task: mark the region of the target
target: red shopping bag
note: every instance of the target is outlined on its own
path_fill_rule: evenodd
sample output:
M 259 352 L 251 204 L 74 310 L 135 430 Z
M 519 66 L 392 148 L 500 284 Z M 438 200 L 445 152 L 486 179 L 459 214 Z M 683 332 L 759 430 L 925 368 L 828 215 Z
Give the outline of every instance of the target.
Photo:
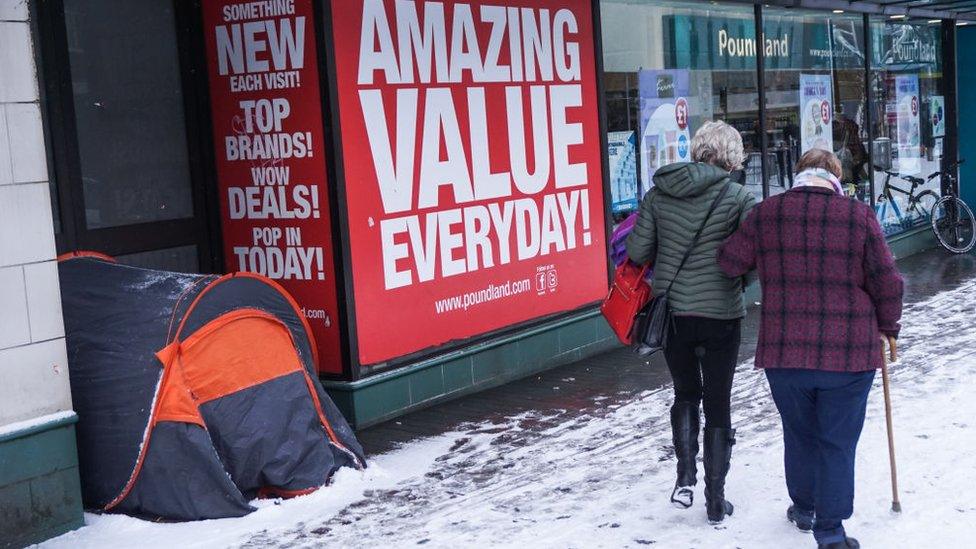
M 648 265 L 640 266 L 630 261 L 626 261 L 616 269 L 614 279 L 608 295 L 601 306 L 601 312 L 621 342 L 627 345 L 631 344 L 633 327 L 636 315 L 651 298 L 651 289 L 644 278 L 648 269 Z

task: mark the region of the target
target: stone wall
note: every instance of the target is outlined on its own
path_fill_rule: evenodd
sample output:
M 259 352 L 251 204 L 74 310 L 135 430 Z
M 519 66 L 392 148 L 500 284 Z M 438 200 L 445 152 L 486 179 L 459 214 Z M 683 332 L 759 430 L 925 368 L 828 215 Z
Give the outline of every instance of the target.
M 57 267 L 50 189 L 30 15 L 27 0 L 0 0 L 0 511 L 0 547 L 14 546 L 39 540 L 79 526 L 82 519 L 74 432 Z

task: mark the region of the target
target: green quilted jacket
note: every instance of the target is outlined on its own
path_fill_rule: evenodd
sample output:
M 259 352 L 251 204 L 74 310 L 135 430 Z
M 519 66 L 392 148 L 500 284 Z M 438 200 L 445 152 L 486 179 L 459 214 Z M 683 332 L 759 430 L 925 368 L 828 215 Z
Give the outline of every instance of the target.
M 736 319 L 746 315 L 742 297 L 743 279 L 726 277 L 717 264 L 717 251 L 722 242 L 737 229 L 755 203 L 754 197 L 741 185 L 730 181 L 728 172 L 706 163 L 674 163 L 658 169 L 653 177 L 654 186 L 642 200 L 636 224 L 626 243 L 627 252 L 631 260 L 640 265 L 651 261 L 654 272 L 652 288 L 654 296 L 663 294 L 673 279 L 683 256 L 709 208 L 723 186 L 728 185 L 729 189 L 710 217 L 694 249 L 672 288 L 669 300 L 674 314 L 719 319 Z

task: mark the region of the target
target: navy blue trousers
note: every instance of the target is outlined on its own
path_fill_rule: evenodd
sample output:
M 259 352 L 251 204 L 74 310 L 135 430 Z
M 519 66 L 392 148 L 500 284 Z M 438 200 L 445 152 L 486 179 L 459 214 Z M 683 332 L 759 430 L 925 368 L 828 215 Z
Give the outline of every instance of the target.
M 846 539 L 842 521 L 853 514 L 856 446 L 863 426 L 867 399 L 875 372 L 836 372 L 790 369 L 765 369 L 774 400 L 782 419 L 785 450 L 785 474 L 789 494 L 796 508 L 802 512 L 815 513 L 814 534 L 819 543 L 830 543 Z

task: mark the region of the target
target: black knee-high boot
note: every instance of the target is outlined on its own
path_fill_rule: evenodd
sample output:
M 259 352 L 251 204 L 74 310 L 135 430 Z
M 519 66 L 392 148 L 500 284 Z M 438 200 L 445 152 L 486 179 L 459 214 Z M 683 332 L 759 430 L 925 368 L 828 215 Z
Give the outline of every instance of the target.
M 677 400 L 671 408 L 671 422 L 674 448 L 677 461 L 677 477 L 674 489 L 671 496 L 671 501 L 676 507 L 689 508 L 693 502 L 693 492 L 692 488 L 697 482 L 697 471 L 696 460 L 699 449 L 698 439 L 700 422 L 698 403 Z
M 728 515 L 732 515 L 734 508 L 732 504 L 726 500 L 724 490 L 726 478 L 730 465 L 731 451 L 735 441 L 735 430 L 726 428 L 706 428 L 704 435 L 704 460 L 706 509 L 709 523 L 719 523 Z

